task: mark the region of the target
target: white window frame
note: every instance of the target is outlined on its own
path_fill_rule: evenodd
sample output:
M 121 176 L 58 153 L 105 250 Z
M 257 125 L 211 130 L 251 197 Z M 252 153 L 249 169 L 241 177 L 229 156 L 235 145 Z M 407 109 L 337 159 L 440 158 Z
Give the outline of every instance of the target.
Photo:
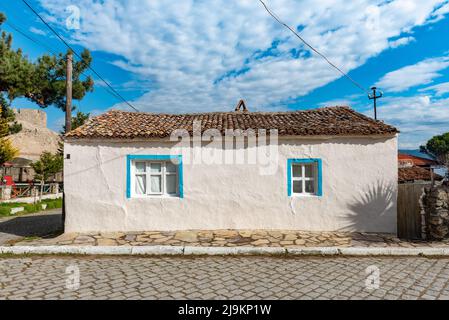
M 179 182 L 179 166 L 171 162 L 171 160 L 133 160 L 131 163 L 131 194 L 133 198 L 161 197 L 171 197 L 176 198 L 180 197 Z M 167 176 L 175 176 L 176 186 L 176 193 L 171 194 L 166 192 L 166 184 Z M 136 189 L 136 176 L 145 176 L 145 188 L 146 194 L 137 194 Z M 161 176 L 161 192 L 151 192 L 151 176 Z M 136 166 L 137 163 L 145 163 L 145 173 L 137 173 Z M 161 164 L 161 170 L 159 173 L 155 173 L 151 172 L 151 164 Z M 167 163 L 171 163 L 175 165 L 177 171 L 173 172 L 167 172 Z
M 318 194 L 318 168 L 317 163 L 309 163 L 293 162 L 291 165 L 291 175 L 290 179 L 291 183 L 291 192 L 292 196 L 299 197 L 316 197 Z M 314 192 L 312 193 L 306 192 L 306 181 L 313 181 L 314 187 Z M 294 191 L 294 182 L 299 180 L 302 184 L 302 192 L 300 193 Z M 313 173 L 313 178 L 306 177 L 306 166 L 312 167 Z M 294 175 L 294 167 L 301 167 L 301 177 L 295 177 Z

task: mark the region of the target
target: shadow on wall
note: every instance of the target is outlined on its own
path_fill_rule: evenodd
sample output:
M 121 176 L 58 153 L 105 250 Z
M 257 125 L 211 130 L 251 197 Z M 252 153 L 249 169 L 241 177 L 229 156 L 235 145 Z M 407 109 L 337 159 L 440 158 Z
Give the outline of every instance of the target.
M 349 211 L 343 218 L 345 227 L 342 229 L 345 231 L 371 232 L 394 233 L 397 226 L 396 217 L 397 185 L 378 181 L 378 182 L 368 186 L 364 190 L 360 190 L 353 200 L 348 204 Z

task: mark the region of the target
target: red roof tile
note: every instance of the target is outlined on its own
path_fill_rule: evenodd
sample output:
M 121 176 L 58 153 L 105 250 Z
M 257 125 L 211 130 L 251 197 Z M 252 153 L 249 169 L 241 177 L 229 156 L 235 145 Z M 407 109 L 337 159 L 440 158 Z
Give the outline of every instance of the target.
M 417 181 L 431 181 L 431 174 L 430 170 L 424 168 L 418 167 L 414 166 L 416 167 L 406 168 L 400 168 L 399 171 L 399 182 L 401 183 Z M 443 179 L 444 178 L 437 174 L 434 174 L 434 179 L 439 181 Z
M 400 161 L 410 161 L 416 166 L 427 166 L 436 165 L 437 163 L 436 161 L 429 159 L 418 157 L 412 155 L 404 154 L 400 154 L 399 153 L 398 158 Z
M 175 129 L 186 129 L 192 136 L 193 128 L 193 121 L 201 121 L 201 131 L 203 132 L 208 129 L 218 129 L 223 135 L 226 129 L 240 129 L 244 130 L 251 129 L 257 130 L 262 129 L 277 129 L 280 136 L 340 136 L 351 135 L 355 136 L 366 135 L 390 135 L 398 133 L 397 129 L 380 121 L 376 121 L 359 113 L 347 107 L 330 107 L 313 110 L 288 112 L 275 112 L 267 113 L 253 112 L 202 113 L 194 114 L 164 114 L 138 113 L 119 111 L 111 111 L 90 120 L 84 125 L 68 133 L 65 137 L 83 139 L 95 138 L 116 139 L 152 138 L 168 138 Z

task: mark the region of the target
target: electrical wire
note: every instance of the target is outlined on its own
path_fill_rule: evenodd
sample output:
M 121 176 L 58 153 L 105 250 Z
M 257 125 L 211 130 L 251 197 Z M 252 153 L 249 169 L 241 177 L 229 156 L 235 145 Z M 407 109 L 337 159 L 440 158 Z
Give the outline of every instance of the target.
M 23 3 L 42 21 L 71 51 L 77 57 L 82 61 L 83 60 L 81 56 L 63 39 L 55 29 L 51 27 L 39 13 L 25 0 L 22 0 Z M 106 85 L 109 89 L 113 91 L 118 98 L 124 102 L 135 111 L 139 112 L 139 110 L 130 103 L 107 82 L 94 68 L 89 65 L 87 67 Z
M 8 20 L 5 22 L 13 29 L 29 40 L 36 44 L 41 46 L 46 49 L 51 53 L 56 56 L 58 56 L 61 54 L 56 52 L 50 47 L 41 41 L 31 36 L 24 31 L 13 23 Z M 113 91 L 109 90 L 107 87 L 99 86 L 102 88 L 108 93 L 112 95 L 112 96 L 120 101 L 120 97 L 116 95 Z M 86 79 L 91 76 L 83 72 L 79 73 L 87 78 Z
M 287 28 L 298 38 L 309 48 L 314 52 L 324 59 L 329 65 L 335 69 L 346 78 L 350 81 L 357 87 L 363 91 L 368 93 L 369 94 L 370 92 L 346 73 L 340 68 L 331 61 L 323 54 L 321 53 L 310 44 L 302 37 L 288 25 L 281 20 L 275 13 L 268 8 L 264 1 L 260 0 L 259 1 L 263 6 L 268 13 L 272 17 L 280 24 Z

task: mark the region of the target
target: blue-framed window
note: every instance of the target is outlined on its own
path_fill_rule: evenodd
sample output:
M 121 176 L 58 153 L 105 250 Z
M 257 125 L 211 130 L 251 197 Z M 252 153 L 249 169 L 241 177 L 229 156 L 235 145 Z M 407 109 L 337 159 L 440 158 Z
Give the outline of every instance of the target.
M 288 159 L 287 164 L 287 188 L 289 197 L 296 196 L 317 196 L 321 197 L 323 195 L 322 182 L 322 159 Z
M 183 164 L 181 155 L 127 155 L 127 198 L 160 197 L 173 197 L 184 198 L 183 185 Z

